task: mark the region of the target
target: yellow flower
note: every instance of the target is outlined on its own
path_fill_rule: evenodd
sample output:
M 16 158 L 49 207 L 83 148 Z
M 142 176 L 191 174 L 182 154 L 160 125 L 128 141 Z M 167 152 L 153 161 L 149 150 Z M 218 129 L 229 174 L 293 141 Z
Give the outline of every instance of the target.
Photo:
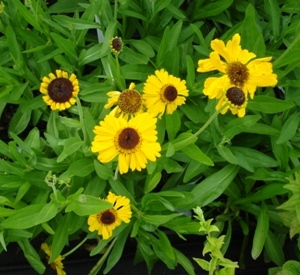
M 92 143 L 91 151 L 98 154 L 98 160 L 103 163 L 106 163 L 111 161 L 118 156 L 118 165 L 120 173 L 127 173 L 129 169 L 141 171 L 141 169 L 145 168 L 148 160 L 155 161 L 157 157 L 160 157 L 161 146 L 157 141 L 156 123 L 157 119 L 152 117 L 149 113 L 143 113 L 135 116 L 128 121 L 120 117 L 118 118 L 112 115 L 107 115 L 104 120 L 100 122 L 100 126 L 95 126 L 94 131 L 96 135 Z
M 60 70 L 56 70 L 56 76 L 52 73 L 49 74 L 48 77 L 43 77 L 42 82 L 40 86 L 40 93 L 44 94 L 43 99 L 46 103 L 46 104 L 50 106 L 52 110 L 64 110 L 71 107 L 71 105 L 74 105 L 76 101 L 76 98 L 79 92 L 79 84 L 77 78 L 75 74 L 68 75 L 68 73 Z
M 184 105 L 186 98 L 184 97 L 188 96 L 188 92 L 185 80 L 181 80 L 181 79 L 169 74 L 163 69 L 155 71 L 155 75 L 149 75 L 144 86 L 144 92 L 143 97 L 146 103 L 147 111 L 155 116 L 159 116 L 160 119 L 166 110 L 166 114 L 172 114 L 177 108 L 177 106 Z
M 241 88 L 233 86 L 223 92 L 223 95 L 220 97 L 216 107 L 217 110 L 221 110 L 221 114 L 225 114 L 228 110 L 229 108 L 232 113 L 233 114 L 239 116 L 237 117 L 241 117 L 245 116 L 246 111 L 247 101 L 248 101 L 244 91 Z
M 240 87 L 246 94 L 247 98 L 249 93 L 252 100 L 257 87 L 275 86 L 277 82 L 277 75 L 273 73 L 271 61 L 272 57 L 268 57 L 255 59 L 256 55 L 248 50 L 243 50 L 240 45 L 240 40 L 241 38 L 239 34 L 235 34 L 232 39 L 228 41 L 226 45 L 222 40 L 216 39 L 211 42 L 211 47 L 214 51 L 210 53 L 209 59 L 199 60 L 198 65 L 197 72 L 205 72 L 217 70 L 223 74 L 219 77 L 210 77 L 206 79 L 203 93 L 211 99 L 215 98 L 219 98 L 222 96 L 224 88 L 232 86 Z
M 123 43 L 121 38 L 119 37 L 115 37 L 111 39 L 110 42 L 111 51 L 117 55 L 118 54 L 122 51 L 123 47 Z
M 122 222 L 129 223 L 132 215 L 130 204 L 130 200 L 123 196 L 118 196 L 110 192 L 105 200 L 105 201 L 110 202 L 113 206 L 113 208 L 104 211 L 99 213 L 90 215 L 88 219 L 89 230 L 92 232 L 97 230 L 99 235 L 102 235 L 104 240 L 105 240 L 111 237 L 115 228 L 121 225 Z
M 127 120 L 131 117 L 137 115 L 135 114 L 143 113 L 144 109 L 144 107 L 143 100 L 141 95 L 138 91 L 134 90 L 136 84 L 132 83 L 131 83 L 128 88 L 121 92 L 115 91 L 108 92 L 107 94 L 109 97 L 107 104 L 103 107 L 106 109 L 110 108 L 116 105 L 116 106 L 111 112 L 114 116 L 119 117 L 121 116 Z
M 55 271 L 56 269 L 57 275 L 65 275 L 66 273 L 63 269 L 64 267 L 62 261 L 64 259 L 60 254 L 53 262 L 49 264 Z M 46 244 L 47 243 L 42 243 L 41 245 L 41 249 L 46 253 L 46 257 L 48 261 L 51 255 L 51 247 Z

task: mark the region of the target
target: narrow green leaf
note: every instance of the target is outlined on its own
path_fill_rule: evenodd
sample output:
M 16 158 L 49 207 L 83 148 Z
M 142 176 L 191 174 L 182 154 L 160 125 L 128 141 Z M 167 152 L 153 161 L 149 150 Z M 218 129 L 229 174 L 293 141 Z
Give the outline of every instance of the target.
M 58 163 L 63 161 L 66 158 L 74 153 L 83 145 L 83 142 L 80 138 L 76 137 L 70 137 L 65 141 L 64 148 L 61 154 L 58 156 L 57 161 Z
M 152 175 L 147 177 L 146 180 L 145 186 L 144 189 L 144 193 L 146 194 L 152 191 L 157 185 L 159 183 L 162 176 L 161 172 L 154 173 L 152 173 Z
M 300 118 L 300 114 L 297 112 L 295 112 L 295 113 L 288 117 L 288 118 L 283 125 L 279 136 L 276 142 L 276 144 L 281 144 L 286 142 L 291 139 L 295 136 L 298 129 Z
M 194 144 L 191 144 L 181 149 L 182 152 L 192 159 L 209 166 L 214 166 L 214 164 L 212 160 L 205 154 L 203 152 L 199 147 Z
M 60 175 L 59 179 L 62 180 L 66 180 L 64 179 L 70 178 L 74 176 L 85 177 L 88 175 L 93 171 L 94 171 L 94 160 L 90 158 L 85 158 L 77 160 L 76 161 L 72 163 L 64 173 Z
M 38 274 L 42 274 L 44 273 L 46 269 L 44 265 L 40 259 L 40 257 L 36 250 L 33 248 L 29 241 L 29 239 L 26 239 L 18 241 L 18 243 L 21 248 L 23 252 L 25 257 L 30 264 L 33 268 Z
M 247 107 L 249 110 L 258 111 L 264 113 L 271 114 L 275 114 L 291 108 L 294 106 L 294 103 L 285 100 L 285 101 L 269 96 L 261 95 L 260 95 L 256 95 L 253 100 L 249 101 Z
M 239 171 L 239 167 L 235 165 L 229 164 L 220 170 L 204 179 L 203 181 L 199 183 L 193 188 L 191 192 L 194 196 L 193 205 L 202 207 L 208 204 L 220 196 L 233 180 L 238 172 Z
M 254 234 L 252 247 L 251 254 L 252 258 L 255 260 L 259 257 L 262 251 L 268 234 L 269 228 L 269 218 L 267 212 L 267 207 L 263 202 L 261 210 L 258 217 L 257 218 L 257 223 L 256 228 Z
M 284 264 L 285 260 L 285 258 L 282 247 L 279 241 L 273 233 L 269 229 L 265 242 L 265 249 L 268 256 L 276 265 L 281 266 Z
M 56 33 L 50 33 L 51 36 L 55 43 L 63 52 L 64 53 L 72 59 L 77 61 L 78 57 L 75 49 L 75 45 L 68 39 L 67 39 Z
M 168 136 L 168 140 L 173 140 L 178 132 L 181 126 L 181 119 L 178 113 L 179 112 L 175 112 L 171 115 L 165 115 L 166 131 L 167 129 Z

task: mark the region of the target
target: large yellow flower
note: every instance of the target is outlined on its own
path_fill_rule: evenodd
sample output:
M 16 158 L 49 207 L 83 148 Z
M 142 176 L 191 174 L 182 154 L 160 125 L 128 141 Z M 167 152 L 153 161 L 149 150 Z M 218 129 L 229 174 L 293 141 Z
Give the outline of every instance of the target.
M 56 269 L 57 275 L 66 275 L 66 273 L 63 269 L 64 267 L 62 261 L 64 258 L 60 255 L 51 263 L 48 264 L 52 267 L 55 271 Z M 51 247 L 46 243 L 42 243 L 41 245 L 41 249 L 45 252 L 47 256 L 46 257 L 48 261 L 51 255 Z
M 155 116 L 159 116 L 160 119 L 166 110 L 166 114 L 172 114 L 177 108 L 177 106 L 184 105 L 186 98 L 184 97 L 188 96 L 188 92 L 185 80 L 181 80 L 181 79 L 169 74 L 163 69 L 155 71 L 155 75 L 149 75 L 144 86 L 144 92 L 143 97 L 146 102 L 147 111 Z
M 220 110 L 220 114 L 224 114 L 229 110 L 231 111 L 233 115 L 238 115 L 236 116 L 241 117 L 245 116 L 247 103 L 248 101 L 244 91 L 241 88 L 233 86 L 228 89 L 224 91 L 222 96 L 220 97 L 215 109 Z
M 156 123 L 157 119 L 152 117 L 149 113 L 142 113 L 132 118 L 128 121 L 120 117 L 118 118 L 112 115 L 107 115 L 104 120 L 100 122 L 100 126 L 95 126 L 94 131 L 96 135 L 92 143 L 91 151 L 98 154 L 98 160 L 103 163 L 106 163 L 111 161 L 118 156 L 118 165 L 120 173 L 127 173 L 129 169 L 139 171 L 146 167 L 148 160 L 155 161 L 157 157 L 160 157 L 161 146 L 157 141 Z
M 89 230 L 92 232 L 97 230 L 99 235 L 102 235 L 104 240 L 111 237 L 115 228 L 121 225 L 122 222 L 129 223 L 132 215 L 130 204 L 130 200 L 123 196 L 118 196 L 110 192 L 105 200 L 108 202 L 112 203 L 113 207 L 112 208 L 99 213 L 90 215 L 88 219 Z
M 68 75 L 68 73 L 60 70 L 56 70 L 56 75 L 51 73 L 47 76 L 43 77 L 42 82 L 40 86 L 40 93 L 44 94 L 43 99 L 46 103 L 46 104 L 50 106 L 52 110 L 64 110 L 70 107 L 75 104 L 77 96 L 79 92 L 79 83 L 77 78 L 75 74 Z
M 241 88 L 246 94 L 247 98 L 249 93 L 252 100 L 257 87 L 275 86 L 277 82 L 277 75 L 273 73 L 271 61 L 272 57 L 268 57 L 255 59 L 256 55 L 248 50 L 243 50 L 240 45 L 240 40 L 241 38 L 239 34 L 235 34 L 232 39 L 228 41 L 226 45 L 222 40 L 216 39 L 211 42 L 211 47 L 214 51 L 210 53 L 209 59 L 199 60 L 198 65 L 197 72 L 205 72 L 217 70 L 223 74 L 219 77 L 210 77 L 206 79 L 203 93 L 211 99 L 216 98 L 220 98 L 223 94 L 224 89 L 228 89 L 229 87 L 234 86 Z
M 131 117 L 144 112 L 144 105 L 142 97 L 140 93 L 134 89 L 136 84 L 132 83 L 131 83 L 128 88 L 121 92 L 117 91 L 113 91 L 106 93 L 109 97 L 107 104 L 103 107 L 106 109 L 110 108 L 114 106 L 116 107 L 110 113 L 119 118 L 121 116 L 127 120 Z

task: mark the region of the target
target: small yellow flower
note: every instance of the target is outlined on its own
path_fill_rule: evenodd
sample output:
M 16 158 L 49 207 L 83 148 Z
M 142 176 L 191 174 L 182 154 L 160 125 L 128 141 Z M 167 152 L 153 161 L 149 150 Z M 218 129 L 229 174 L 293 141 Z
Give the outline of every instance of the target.
M 115 37 L 111 39 L 110 42 L 111 51 L 117 55 L 123 50 L 123 43 L 121 38 L 119 37 Z
M 130 204 L 130 200 L 123 196 L 118 196 L 110 192 L 105 200 L 105 201 L 110 202 L 113 206 L 112 208 L 99 213 L 90 215 L 88 219 L 89 230 L 92 232 L 97 230 L 99 235 L 102 235 L 103 239 L 105 240 L 111 237 L 115 228 L 121 225 L 122 222 L 129 223 L 132 215 Z
M 143 113 L 137 115 L 129 120 L 128 121 L 120 117 L 118 118 L 112 115 L 107 115 L 104 120 L 100 122 L 100 126 L 95 126 L 94 131 L 96 135 L 92 143 L 91 151 L 98 154 L 98 160 L 103 163 L 107 163 L 118 157 L 118 167 L 121 174 L 128 172 L 129 168 L 133 171 L 136 170 L 140 171 L 145 168 L 148 161 L 156 161 L 156 158 L 160 157 L 161 146 L 157 141 L 157 136 L 156 125 L 157 119 L 152 117 L 149 113 Z
M 180 106 L 184 104 L 189 92 L 186 87 L 186 81 L 171 75 L 163 69 L 155 71 L 155 75 L 149 75 L 144 86 L 144 91 L 143 98 L 147 107 L 147 111 L 155 116 L 161 118 L 165 111 L 167 114 L 171 114 Z
M 250 95 L 251 99 L 253 99 L 256 88 L 259 87 L 273 86 L 277 84 L 277 75 L 273 73 L 271 61 L 272 57 L 267 57 L 255 59 L 256 55 L 248 50 L 243 50 L 240 45 L 240 40 L 241 38 L 239 34 L 235 34 L 232 39 L 228 41 L 226 45 L 222 40 L 216 39 L 211 42 L 211 47 L 213 50 L 208 59 L 200 60 L 198 62 L 197 72 L 206 72 L 216 70 L 220 72 L 223 75 L 219 77 L 210 77 L 206 79 L 203 93 L 211 99 L 216 98 L 220 98 L 223 94 L 224 88 L 232 86 L 241 88 L 245 93 L 246 99 Z
M 66 275 L 66 273 L 63 269 L 64 267 L 62 261 L 64 258 L 60 255 L 51 263 L 48 264 L 52 267 L 55 271 L 56 269 L 57 275 Z M 46 254 L 46 258 L 48 261 L 51 255 L 51 248 L 47 243 L 43 243 L 41 244 L 41 248 Z
M 109 97 L 107 104 L 103 107 L 106 109 L 110 108 L 114 106 L 116 107 L 110 113 L 117 117 L 122 117 L 126 119 L 127 120 L 131 117 L 144 112 L 144 103 L 141 94 L 136 90 L 135 89 L 135 84 L 131 83 L 128 88 L 121 92 L 117 91 L 113 91 L 106 93 Z
M 221 110 L 221 114 L 225 114 L 228 110 L 229 108 L 232 113 L 233 114 L 239 116 L 237 117 L 241 117 L 245 116 L 247 103 L 248 101 L 244 91 L 241 88 L 233 86 L 228 89 L 226 89 L 221 97 L 220 97 L 216 107 L 217 110 Z
M 44 94 L 43 99 L 47 105 L 49 105 L 52 110 L 64 110 L 70 107 L 75 104 L 79 91 L 79 83 L 75 74 L 68 75 L 68 73 L 60 70 L 56 70 L 56 76 L 52 73 L 49 74 L 48 77 L 43 77 L 42 82 L 40 86 L 40 93 Z

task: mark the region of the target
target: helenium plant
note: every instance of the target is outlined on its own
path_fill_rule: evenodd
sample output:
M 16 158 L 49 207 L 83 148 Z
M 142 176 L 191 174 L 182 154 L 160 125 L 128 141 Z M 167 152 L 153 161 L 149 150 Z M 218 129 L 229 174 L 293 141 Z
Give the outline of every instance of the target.
M 252 260 L 262 259 L 272 264 L 272 274 L 297 267 L 299 251 L 295 240 L 299 238 L 297 188 L 299 177 L 299 109 L 300 63 L 299 4 L 297 0 L 236 1 L 140 0 L 56 0 L 1 0 L 0 6 L 0 255 L 21 250 L 33 271 L 42 275 L 50 267 L 60 275 L 69 273 L 67 262 L 82 249 L 94 260 L 94 267 L 85 274 L 110 273 L 118 264 L 129 242 L 134 244 L 134 263 L 144 262 L 149 275 L 160 262 L 168 269 L 182 268 L 190 275 L 206 270 L 213 274 L 232 274 L 238 269 L 248 269 L 243 257 L 249 252 Z M 176 247 L 177 240 L 187 244 L 192 236 L 198 240 L 199 250 L 192 256 Z M 242 235 L 238 258 L 227 257 L 237 233 Z M 285 254 L 284 245 L 291 237 L 296 252 L 292 260 Z

